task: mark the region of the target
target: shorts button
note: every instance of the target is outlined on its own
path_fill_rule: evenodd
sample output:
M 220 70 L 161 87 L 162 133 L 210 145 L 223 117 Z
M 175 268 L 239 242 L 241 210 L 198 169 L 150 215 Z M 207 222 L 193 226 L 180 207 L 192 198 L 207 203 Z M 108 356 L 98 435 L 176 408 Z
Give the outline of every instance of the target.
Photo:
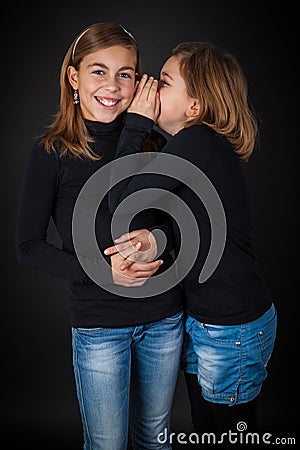
M 264 332 L 263 331 L 259 331 L 259 336 L 263 336 Z
M 238 340 L 236 343 L 237 346 L 240 346 L 241 344 L 240 340 L 239 342 Z
M 229 399 L 232 404 L 235 400 L 235 397 L 233 396 L 232 395 Z

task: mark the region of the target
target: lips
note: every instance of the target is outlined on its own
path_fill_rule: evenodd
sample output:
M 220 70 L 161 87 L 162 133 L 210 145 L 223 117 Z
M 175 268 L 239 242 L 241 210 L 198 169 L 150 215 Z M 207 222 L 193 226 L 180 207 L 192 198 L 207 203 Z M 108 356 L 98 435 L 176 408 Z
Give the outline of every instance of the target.
M 105 107 L 110 108 L 112 108 L 116 106 L 121 100 L 119 99 L 103 97 L 99 97 L 97 96 L 95 97 L 98 102 Z

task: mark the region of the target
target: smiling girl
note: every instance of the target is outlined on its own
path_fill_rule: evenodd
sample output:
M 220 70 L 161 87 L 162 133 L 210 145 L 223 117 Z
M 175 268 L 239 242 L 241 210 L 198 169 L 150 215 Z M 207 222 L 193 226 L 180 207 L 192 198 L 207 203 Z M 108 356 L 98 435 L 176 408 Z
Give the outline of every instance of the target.
M 33 268 L 63 278 L 69 282 L 70 322 L 72 329 L 73 361 L 78 400 L 82 419 L 85 450 L 125 450 L 127 446 L 127 433 L 130 413 L 131 434 L 135 448 L 158 448 L 157 437 L 159 433 L 169 428 L 171 407 L 178 373 L 183 331 L 181 293 L 178 287 L 158 295 L 138 300 L 125 293 L 129 286 L 139 289 L 150 276 L 170 266 L 173 258 L 166 252 L 161 255 L 161 259 L 147 263 L 137 262 L 121 273 L 118 268 L 124 258 L 117 255 L 106 258 L 112 267 L 106 286 L 117 284 L 124 286 L 123 294 L 119 296 L 92 281 L 83 269 L 76 255 L 72 235 L 72 216 L 77 197 L 88 179 L 113 159 L 125 117 L 125 112 L 132 100 L 140 70 L 139 50 L 134 38 L 121 25 L 112 23 L 96 23 L 85 29 L 71 44 L 63 61 L 60 80 L 61 92 L 60 109 L 41 142 L 34 146 L 25 169 L 19 203 L 17 230 L 17 249 L 19 260 Z M 95 223 L 95 230 L 100 253 L 113 243 L 110 228 L 112 218 L 106 196 L 99 206 Z M 146 212 L 136 215 L 131 225 L 137 234 L 145 232 L 145 227 L 151 227 L 164 222 L 165 216 Z M 47 230 L 51 216 L 62 241 L 62 249 L 47 242 Z M 158 447 L 169 450 L 169 444 Z

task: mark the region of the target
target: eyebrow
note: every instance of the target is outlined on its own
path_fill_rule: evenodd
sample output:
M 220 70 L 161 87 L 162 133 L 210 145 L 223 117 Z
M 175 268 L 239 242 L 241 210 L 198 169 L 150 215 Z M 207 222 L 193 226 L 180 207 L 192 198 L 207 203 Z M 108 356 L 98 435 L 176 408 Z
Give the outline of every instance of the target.
M 162 76 L 165 76 L 169 78 L 173 81 L 173 79 L 167 72 L 163 71 L 161 73 Z
M 97 62 L 90 64 L 89 63 L 88 67 L 92 67 L 95 66 L 100 67 L 107 70 L 110 70 L 108 66 L 102 63 L 95 63 Z M 130 66 L 122 66 L 122 67 L 118 69 L 118 71 L 127 70 L 131 70 L 135 72 L 135 68 L 134 68 Z

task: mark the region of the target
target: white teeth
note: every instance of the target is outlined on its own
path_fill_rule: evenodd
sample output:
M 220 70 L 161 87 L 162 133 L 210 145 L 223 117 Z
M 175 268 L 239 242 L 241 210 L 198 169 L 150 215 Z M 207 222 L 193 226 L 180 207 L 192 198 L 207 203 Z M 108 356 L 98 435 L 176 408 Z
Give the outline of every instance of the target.
M 118 102 L 118 100 L 111 100 L 99 99 L 99 102 L 103 104 L 105 106 L 113 106 L 117 104 Z

